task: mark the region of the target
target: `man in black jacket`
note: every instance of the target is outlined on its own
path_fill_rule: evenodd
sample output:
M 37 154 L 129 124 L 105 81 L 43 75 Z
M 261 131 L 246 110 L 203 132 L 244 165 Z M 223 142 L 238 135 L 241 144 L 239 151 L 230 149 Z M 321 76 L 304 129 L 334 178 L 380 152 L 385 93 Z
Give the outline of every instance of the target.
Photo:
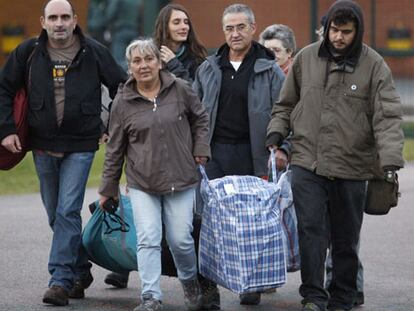
M 37 173 L 40 183 L 41 197 L 46 210 L 53 235 L 48 267 L 51 277 L 48 288 L 42 302 L 54 305 L 68 305 L 68 298 L 84 298 L 84 290 L 93 280 L 87 258 L 81 246 L 81 212 L 88 175 L 102 131 L 101 110 L 101 84 L 107 85 L 113 99 L 119 83 L 125 80 L 125 74 L 112 57 L 107 49 L 95 41 L 84 36 L 77 24 L 77 19 L 72 6 L 67 0 L 50 0 L 44 8 L 44 14 L 40 19 L 43 30 L 38 38 L 26 40 L 11 53 L 0 75 L 0 141 L 3 146 L 13 153 L 21 152 L 21 146 L 12 115 L 14 94 L 23 86 L 27 89 L 29 100 L 28 120 L 29 126 L 29 137 Z

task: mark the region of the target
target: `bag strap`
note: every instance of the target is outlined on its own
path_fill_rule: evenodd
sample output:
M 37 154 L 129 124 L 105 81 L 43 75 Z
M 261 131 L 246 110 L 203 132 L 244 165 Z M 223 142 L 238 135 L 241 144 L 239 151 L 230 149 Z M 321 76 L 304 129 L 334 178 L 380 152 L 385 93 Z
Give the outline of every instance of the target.
M 278 179 L 277 173 L 277 169 L 275 157 L 275 153 L 274 148 L 271 148 L 270 152 L 271 162 L 271 169 L 272 181 L 275 183 L 277 183 Z
M 130 228 L 130 225 L 123 220 L 119 215 L 114 214 L 104 211 L 104 216 L 103 220 L 106 225 L 107 229 L 105 230 L 104 234 L 109 234 L 116 231 L 127 232 L 129 232 Z M 112 228 L 107 219 L 107 218 L 108 218 L 113 222 L 118 224 L 120 226 L 113 227 Z

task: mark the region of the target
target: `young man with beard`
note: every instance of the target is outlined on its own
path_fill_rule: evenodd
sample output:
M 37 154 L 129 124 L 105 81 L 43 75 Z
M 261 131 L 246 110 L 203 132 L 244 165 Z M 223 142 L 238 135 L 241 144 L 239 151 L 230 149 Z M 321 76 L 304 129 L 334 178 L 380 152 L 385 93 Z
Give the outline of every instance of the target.
M 283 138 L 292 130 L 292 188 L 298 223 L 302 282 L 299 293 L 304 297 L 302 311 L 336 311 L 351 310 L 357 293 L 356 281 L 358 266 L 357 246 L 361 229 L 366 193 L 366 181 L 375 175 L 394 176 L 396 170 L 403 167 L 404 162 L 402 157 L 403 135 L 401 127 L 402 113 L 400 100 L 393 83 L 391 72 L 382 57 L 362 42 L 364 28 L 362 11 L 356 2 L 341 0 L 334 3 L 328 11 L 324 39 L 301 50 L 296 57 L 282 89 L 280 101 L 274 106 L 271 122 L 268 127 L 267 146 L 275 148 L 281 144 Z M 332 244 L 333 274 L 327 292 L 324 288 L 324 266 L 329 240 Z
M 269 153 L 265 146 L 266 128 L 270 120 L 271 109 L 278 98 L 281 87 L 284 80 L 284 74 L 275 62 L 273 53 L 253 40 L 256 29 L 255 17 L 251 9 L 243 4 L 232 4 L 223 11 L 222 25 L 226 42 L 216 53 L 201 64 L 197 71 L 193 86 L 209 113 L 210 119 L 210 136 L 209 140 L 212 152 L 212 160 L 206 164 L 206 170 L 208 177 L 212 179 L 230 175 L 242 175 L 267 176 L 268 172 L 267 164 Z M 205 301 L 204 306 L 209 309 L 219 308 L 220 302 L 216 283 L 203 279 L 201 284 Z M 240 304 L 260 304 L 260 293 L 240 294 Z

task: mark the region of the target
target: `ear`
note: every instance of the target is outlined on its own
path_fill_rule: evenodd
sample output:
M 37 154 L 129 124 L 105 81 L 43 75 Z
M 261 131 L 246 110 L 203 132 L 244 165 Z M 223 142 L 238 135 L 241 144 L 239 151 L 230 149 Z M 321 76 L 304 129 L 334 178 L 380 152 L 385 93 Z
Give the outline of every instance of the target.
M 42 15 L 40 18 L 40 22 L 43 29 L 45 29 L 45 19 Z
M 252 34 L 255 34 L 257 28 L 256 23 L 252 23 L 250 26 L 252 31 Z
M 74 24 L 73 31 L 75 29 L 78 21 L 78 18 L 76 14 L 75 14 L 73 18 L 74 22 Z

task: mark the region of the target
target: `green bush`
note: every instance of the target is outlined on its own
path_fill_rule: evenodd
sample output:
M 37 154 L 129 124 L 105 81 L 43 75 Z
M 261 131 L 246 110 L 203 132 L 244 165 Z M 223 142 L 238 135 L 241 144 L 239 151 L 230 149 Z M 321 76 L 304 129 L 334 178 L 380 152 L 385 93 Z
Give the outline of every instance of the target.
M 31 193 L 39 191 L 39 185 L 35 170 L 31 153 L 29 152 L 21 163 L 10 171 L 0 171 L 0 195 L 12 194 Z M 100 182 L 104 158 L 104 148 L 100 148 L 100 150 L 96 153 L 89 177 L 87 187 L 97 187 Z M 404 157 L 406 161 L 414 161 L 414 139 L 406 139 L 404 147 Z M 121 182 L 125 183 L 124 175 Z

